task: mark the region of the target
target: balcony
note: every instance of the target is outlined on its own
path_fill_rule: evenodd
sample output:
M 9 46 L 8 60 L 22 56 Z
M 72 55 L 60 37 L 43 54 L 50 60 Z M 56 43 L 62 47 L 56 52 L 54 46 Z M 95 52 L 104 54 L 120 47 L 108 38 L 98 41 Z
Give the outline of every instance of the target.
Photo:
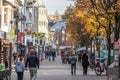
M 9 5 L 13 7 L 13 8 L 17 8 L 18 6 L 22 6 L 22 2 L 19 0 L 3 0 L 3 2 L 4 6 Z

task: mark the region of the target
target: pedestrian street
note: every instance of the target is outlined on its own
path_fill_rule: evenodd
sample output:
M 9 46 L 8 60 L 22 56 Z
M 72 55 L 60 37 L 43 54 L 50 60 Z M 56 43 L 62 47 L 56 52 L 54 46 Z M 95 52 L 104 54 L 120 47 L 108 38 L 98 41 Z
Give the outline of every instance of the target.
M 77 70 L 76 75 L 73 75 L 72 77 L 70 69 L 71 69 L 71 68 L 70 64 L 62 64 L 61 57 L 59 56 L 57 56 L 54 62 L 52 61 L 47 60 L 49 59 L 45 59 L 40 63 L 40 67 L 37 74 L 37 80 L 107 80 L 107 78 L 104 73 L 102 76 L 96 76 L 95 72 L 93 71 L 95 70 L 90 69 L 88 70 L 88 74 L 87 76 L 83 76 L 82 71 L 82 67 L 80 63 L 78 64 L 77 62 Z M 24 80 L 30 80 L 29 70 L 28 70 L 24 72 Z M 14 70 L 12 72 L 12 80 L 17 80 L 17 76 Z

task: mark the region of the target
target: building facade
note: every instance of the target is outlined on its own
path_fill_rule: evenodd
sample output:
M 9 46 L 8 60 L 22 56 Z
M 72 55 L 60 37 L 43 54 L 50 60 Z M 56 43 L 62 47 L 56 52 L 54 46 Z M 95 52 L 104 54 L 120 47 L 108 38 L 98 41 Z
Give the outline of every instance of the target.
M 12 44 L 14 47 L 15 32 L 16 27 L 17 25 L 16 24 L 15 11 L 19 8 L 20 4 L 20 0 L 0 0 L 0 60 L 1 62 L 4 61 L 4 60 L 10 58 L 8 57 L 9 53 L 8 55 L 9 51 L 10 39 L 11 39 L 13 44 Z
M 45 5 L 41 5 L 39 6 L 38 32 L 40 32 L 44 34 L 44 37 L 43 40 L 42 40 L 43 42 L 42 43 L 46 43 L 47 44 L 47 43 L 50 43 L 48 42 L 48 34 L 49 32 L 48 32 L 48 19 L 47 19 L 48 13 L 46 8 Z M 45 42 L 44 41 L 45 41 Z
M 19 32 L 18 33 L 18 37 L 17 42 L 19 46 L 19 49 L 16 51 L 19 51 L 20 54 L 27 55 L 24 53 L 28 53 L 28 52 L 31 47 L 32 45 L 33 47 L 34 40 L 33 42 L 34 38 L 33 40 L 32 35 L 33 32 L 37 32 L 38 28 L 38 0 L 26 0 L 22 3 L 24 4 L 20 7 L 19 12 L 19 16 L 20 20 L 19 18 L 18 28 Z

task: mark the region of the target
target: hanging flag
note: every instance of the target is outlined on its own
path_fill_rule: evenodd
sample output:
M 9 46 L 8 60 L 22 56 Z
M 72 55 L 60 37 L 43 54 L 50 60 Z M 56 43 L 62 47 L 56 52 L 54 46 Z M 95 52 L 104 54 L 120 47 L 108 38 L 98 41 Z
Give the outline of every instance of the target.
M 12 38 L 14 41 L 15 37 L 15 30 L 16 29 L 12 28 Z
M 18 37 L 19 38 L 15 41 L 21 43 L 22 41 L 23 32 L 19 32 Z

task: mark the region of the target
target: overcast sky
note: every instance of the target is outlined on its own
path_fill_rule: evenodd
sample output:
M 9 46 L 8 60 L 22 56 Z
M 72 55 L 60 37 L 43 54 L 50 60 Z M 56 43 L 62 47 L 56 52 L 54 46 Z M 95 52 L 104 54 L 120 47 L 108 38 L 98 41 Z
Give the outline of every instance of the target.
M 70 4 L 74 4 L 74 2 L 73 1 L 63 0 L 39 0 L 40 5 L 41 4 L 44 3 L 44 4 L 48 10 L 49 15 L 50 14 L 54 14 L 56 11 L 57 10 L 59 14 L 63 14 L 65 11 L 66 7 L 70 5 Z

